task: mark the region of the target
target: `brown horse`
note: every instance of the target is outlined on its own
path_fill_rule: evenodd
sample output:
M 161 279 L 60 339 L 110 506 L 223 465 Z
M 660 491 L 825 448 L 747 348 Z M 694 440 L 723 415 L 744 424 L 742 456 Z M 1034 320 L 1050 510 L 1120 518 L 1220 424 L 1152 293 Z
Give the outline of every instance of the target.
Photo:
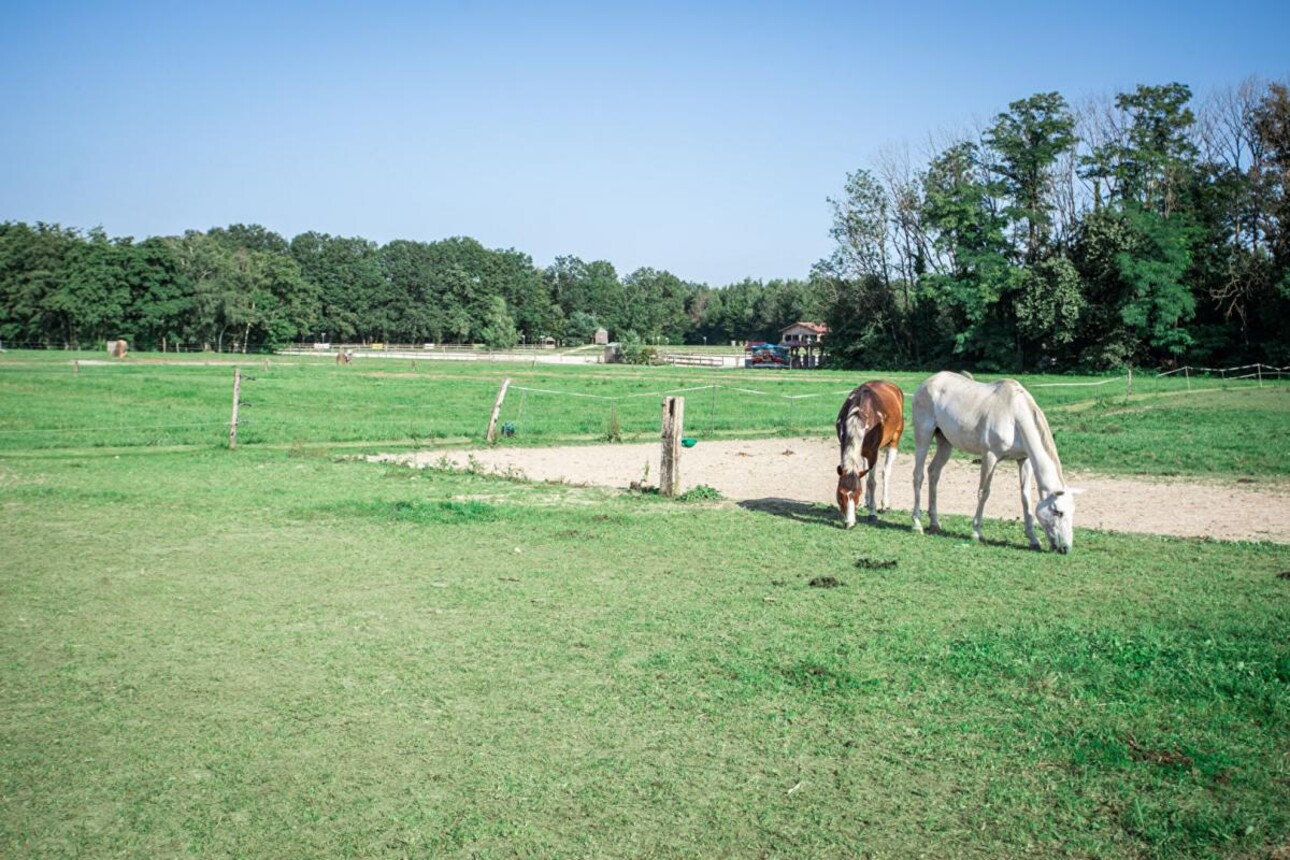
M 886 450 L 881 510 L 887 510 L 890 478 L 903 428 L 903 392 L 896 384 L 880 380 L 865 383 L 853 390 L 839 412 L 836 425 L 840 446 L 840 463 L 838 467 L 837 501 L 847 528 L 853 527 L 859 502 L 861 479 L 867 475 L 866 500 L 871 524 L 877 521 L 874 500 L 876 477 L 875 469 L 879 451 Z

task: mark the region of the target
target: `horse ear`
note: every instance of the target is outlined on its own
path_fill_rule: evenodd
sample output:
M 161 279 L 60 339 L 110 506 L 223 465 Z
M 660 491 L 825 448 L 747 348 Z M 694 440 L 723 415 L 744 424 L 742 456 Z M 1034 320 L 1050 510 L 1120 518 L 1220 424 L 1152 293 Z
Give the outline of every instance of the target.
M 837 467 L 837 474 L 842 477 L 843 472 L 843 468 L 840 464 Z

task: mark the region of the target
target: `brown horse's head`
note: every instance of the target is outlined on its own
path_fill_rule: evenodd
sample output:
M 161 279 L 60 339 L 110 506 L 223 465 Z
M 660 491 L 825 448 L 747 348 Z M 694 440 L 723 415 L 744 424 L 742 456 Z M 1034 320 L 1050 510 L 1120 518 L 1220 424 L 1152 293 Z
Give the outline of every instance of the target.
M 848 398 L 839 414 L 836 426 L 840 444 L 840 462 L 837 468 L 838 482 L 836 494 L 837 502 L 847 528 L 854 527 L 856 511 L 862 503 L 862 481 L 873 467 L 876 460 L 876 450 L 868 453 L 864 449 L 865 437 L 872 430 L 880 425 L 882 418 L 871 392 L 863 385 Z
M 862 505 L 862 480 L 868 472 L 867 468 L 854 472 L 846 472 L 840 464 L 837 468 L 838 474 L 838 481 L 836 493 L 837 502 L 847 528 L 852 528 L 855 524 L 856 511 Z

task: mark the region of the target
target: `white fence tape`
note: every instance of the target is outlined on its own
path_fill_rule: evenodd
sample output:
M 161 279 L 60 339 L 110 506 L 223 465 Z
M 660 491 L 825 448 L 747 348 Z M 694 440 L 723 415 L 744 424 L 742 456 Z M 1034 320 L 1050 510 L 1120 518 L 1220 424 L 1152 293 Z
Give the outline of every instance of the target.
M 1054 383 L 1034 384 L 1028 387 L 1036 388 L 1057 387 L 1080 387 L 1099 386 L 1119 381 L 1126 380 L 1128 376 L 1121 376 L 1095 382 L 1071 383 Z

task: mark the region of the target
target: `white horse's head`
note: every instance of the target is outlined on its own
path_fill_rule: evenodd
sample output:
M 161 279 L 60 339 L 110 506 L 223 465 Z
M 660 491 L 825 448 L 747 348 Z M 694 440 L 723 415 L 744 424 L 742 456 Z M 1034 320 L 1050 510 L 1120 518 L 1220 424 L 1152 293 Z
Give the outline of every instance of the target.
M 1075 496 L 1082 490 L 1071 488 L 1058 490 L 1041 500 L 1036 509 L 1036 516 L 1046 535 L 1052 549 L 1064 554 L 1069 552 L 1073 546 L 1073 526 L 1075 511 Z

